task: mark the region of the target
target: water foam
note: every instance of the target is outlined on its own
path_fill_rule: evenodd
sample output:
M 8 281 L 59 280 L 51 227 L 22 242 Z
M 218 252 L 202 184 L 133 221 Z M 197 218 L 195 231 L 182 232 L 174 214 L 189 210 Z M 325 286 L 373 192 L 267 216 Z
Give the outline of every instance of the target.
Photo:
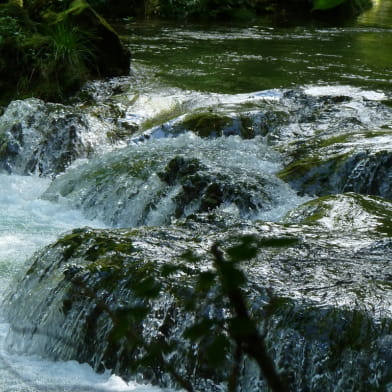
M 31 177 L 0 175 L 0 187 L 2 191 L 0 195 L 0 300 L 2 300 L 6 288 L 11 284 L 17 272 L 24 269 L 25 261 L 38 249 L 54 241 L 61 233 L 80 226 L 104 227 L 102 222 L 86 220 L 79 211 L 70 209 L 60 208 L 57 204 L 39 199 L 41 195 L 49 185 L 50 180 L 36 177 Z M 0 311 L 0 390 L 10 392 L 121 392 L 125 391 L 142 392 L 158 392 L 162 389 L 147 385 L 143 385 L 132 382 L 128 383 L 108 371 L 102 374 L 96 374 L 88 364 L 80 364 L 75 361 L 55 362 L 32 356 L 15 355 L 5 351 L 4 342 L 9 326 Z

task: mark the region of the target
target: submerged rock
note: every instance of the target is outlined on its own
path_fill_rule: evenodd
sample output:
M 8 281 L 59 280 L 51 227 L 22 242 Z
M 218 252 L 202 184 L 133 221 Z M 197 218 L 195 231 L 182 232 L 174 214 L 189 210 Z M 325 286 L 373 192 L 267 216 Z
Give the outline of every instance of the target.
M 58 176 L 45 194 L 46 198 L 70 203 L 73 207 L 82 208 L 89 218 L 98 218 L 111 225 L 118 227 L 167 224 L 173 219 L 218 208 L 231 210 L 233 214 L 246 218 L 255 219 L 271 212 L 271 219 L 276 207 L 282 207 L 281 200 L 287 197 L 291 201 L 282 208 L 294 207 L 303 201 L 282 181 L 278 180 L 273 174 L 280 168 L 276 160 L 276 153 L 268 149 L 261 139 L 245 141 L 237 137 L 232 137 L 219 140 L 205 140 L 188 133 L 173 139 L 152 140 L 146 143 L 135 144 L 123 149 L 103 155 L 97 159 Z M 288 210 L 275 213 L 277 219 Z
M 322 140 L 312 140 L 300 149 L 304 152 L 297 151 L 295 160 L 279 173 L 279 177 L 287 181 L 296 189 L 302 193 L 319 196 L 351 191 L 368 195 L 373 195 L 392 198 L 392 152 L 390 145 L 392 138 L 392 131 L 384 130 L 364 133 L 358 132 Z
M 81 229 L 71 232 L 33 257 L 27 273 L 9 295 L 7 309 L 12 329 L 8 339 L 9 348 L 19 352 L 37 354 L 56 359 L 74 359 L 91 364 L 97 370 L 110 369 L 123 376 L 138 374 L 162 386 L 172 386 L 176 384 L 160 354 L 161 349 L 176 371 L 191 382 L 197 390 L 218 391 L 231 374 L 233 343 L 228 340 L 227 354 L 220 366 L 212 366 L 208 359 L 209 347 L 208 337 L 221 336 L 222 332 L 214 323 L 206 337 L 193 341 L 189 336 L 189 327 L 203 320 L 220 320 L 224 324 L 232 315 L 216 281 L 204 291 L 199 276 L 211 270 L 210 244 L 218 242 L 225 251 L 245 234 L 258 239 L 259 255 L 242 265 L 248 280 L 245 290 L 252 315 L 266 338 L 268 349 L 278 367 L 290 382 L 292 391 L 325 391 L 338 384 L 340 390 L 367 391 L 373 389 L 388 390 L 391 386 L 390 360 L 392 327 L 391 266 L 392 244 L 390 236 L 379 231 L 377 222 L 391 216 L 391 207 L 386 201 L 380 210 L 380 200 L 360 197 L 357 203 L 352 203 L 352 210 L 342 217 L 347 228 L 357 215 L 371 216 L 367 231 L 335 230 L 318 223 L 324 221 L 320 210 L 314 211 L 314 221 L 307 212 L 303 219 L 310 223 L 278 225 L 260 222 L 251 224 L 240 221 L 225 224 L 225 218 L 215 214 L 201 215 L 164 228 L 145 228 L 121 230 L 103 230 Z M 254 363 L 246 358 L 241 362 L 240 385 L 246 390 L 265 390 L 265 383 Z M 330 201 L 319 200 L 321 207 Z M 353 194 L 345 199 L 356 199 Z
M 0 118 L 0 170 L 15 174 L 31 174 L 35 173 L 45 176 L 52 176 L 62 172 L 78 158 L 89 158 L 97 154 L 114 148 L 122 142 L 121 138 L 113 136 L 116 132 L 121 134 L 121 130 L 101 117 L 74 107 L 44 102 L 34 98 L 21 101 L 12 101 Z
M 284 219 L 288 222 L 293 222 L 311 225 L 323 226 L 327 229 L 337 231 L 349 233 L 361 232 L 366 233 L 380 233 L 381 236 L 392 236 L 392 223 L 390 219 L 392 212 L 392 206 L 391 202 L 379 197 L 366 196 L 355 193 L 347 193 L 330 196 L 326 196 L 312 200 L 291 211 Z

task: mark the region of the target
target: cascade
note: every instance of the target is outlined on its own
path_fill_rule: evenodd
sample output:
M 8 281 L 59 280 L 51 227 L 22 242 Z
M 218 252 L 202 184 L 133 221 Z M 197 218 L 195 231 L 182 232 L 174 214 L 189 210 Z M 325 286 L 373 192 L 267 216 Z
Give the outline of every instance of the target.
M 250 313 L 264 337 L 268 351 L 294 391 L 392 391 L 392 289 L 392 168 L 390 95 L 380 77 L 369 88 L 366 70 L 349 67 L 360 82 L 348 85 L 327 75 L 324 83 L 305 84 L 311 65 L 298 76 L 300 85 L 276 83 L 254 92 L 249 88 L 263 77 L 256 73 L 244 92 L 196 88 L 180 71 L 174 84 L 169 63 L 163 65 L 160 80 L 150 57 L 138 58 L 153 40 L 162 39 L 161 51 L 173 50 L 171 38 L 190 48 L 212 39 L 232 45 L 231 60 L 253 43 L 262 40 L 272 53 L 267 59 L 262 52 L 243 55 L 241 60 L 278 63 L 269 41 L 277 43 L 323 38 L 320 56 L 325 60 L 338 37 L 349 39 L 357 30 L 309 29 L 304 32 L 233 27 L 230 34 L 195 30 L 165 29 L 158 38 L 145 34 L 135 45 L 136 60 L 133 76 L 88 83 L 72 102 L 54 105 L 33 98 L 11 102 L 0 119 L 0 391 L 121 391 L 152 392 L 179 388 L 168 362 L 199 391 L 224 391 L 234 363 L 234 346 L 221 326 L 230 322 L 231 310 L 216 280 L 201 291 L 200 272 L 208 276 L 214 271 L 211 247 L 216 243 L 227 256 L 243 237 L 254 240 L 259 251 L 240 266 L 247 277 L 245 291 Z M 242 391 L 267 390 L 265 379 L 253 361 L 245 355 L 239 362 L 238 382 Z M 228 345 L 222 366 L 212 366 L 210 359 L 215 336 Z M 204 319 L 211 328 L 207 337 L 191 340 L 188 329 Z M 315 57 L 311 76 L 317 78 L 322 65 Z M 290 72 L 311 61 L 311 51 Z M 207 72 L 201 60 L 198 72 Z M 385 69 L 384 80 L 391 74 Z M 156 353 L 164 346 L 164 354 Z

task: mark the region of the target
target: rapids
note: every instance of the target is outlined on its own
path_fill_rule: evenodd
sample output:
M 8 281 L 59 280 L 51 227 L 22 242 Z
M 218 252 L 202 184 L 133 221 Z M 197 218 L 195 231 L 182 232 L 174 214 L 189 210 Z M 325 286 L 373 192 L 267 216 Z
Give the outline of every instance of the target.
M 22 270 L 27 258 L 39 249 L 55 240 L 60 234 L 77 226 L 105 227 L 104 223 L 85 219 L 79 211 L 70 209 L 59 208 L 56 204 L 40 199 L 41 194 L 45 191 L 51 180 L 33 176 L 29 177 L 14 175 L 10 176 L 1 174 L 0 179 L 0 233 L 0 298 L 3 299 L 5 289 L 16 274 Z M 60 391 L 77 392 L 117 392 L 124 391 L 147 392 L 161 391 L 160 389 L 148 386 L 139 385 L 131 382 L 127 384 L 120 378 L 109 373 L 98 375 L 87 364 L 81 365 L 75 361 L 61 362 L 46 361 L 36 356 L 29 356 L 17 355 L 9 353 L 4 346 L 4 340 L 8 332 L 9 326 L 1 313 L 0 318 L 0 391 L 5 392 L 56 392 Z
M 204 268 L 208 268 L 208 248 L 214 240 L 227 242 L 244 233 L 296 237 L 299 245 L 283 250 L 268 250 L 247 267 L 252 283 L 250 293 L 256 317 L 261 317 L 271 291 L 281 299 L 270 318 L 260 322 L 276 362 L 288 375 L 295 391 L 392 391 L 391 355 L 392 203 L 392 152 L 391 67 L 392 28 L 386 17 L 377 25 L 377 12 L 392 12 L 375 1 L 375 8 L 349 26 L 266 27 L 256 21 L 250 26 L 178 26 L 153 22 L 122 23 L 120 27 L 135 56 L 130 76 L 88 83 L 73 99 L 63 104 L 52 104 L 32 98 L 11 103 L 0 118 L 0 366 L 0 392 L 87 392 L 124 391 L 147 392 L 173 390 L 174 384 L 160 369 L 154 377 L 144 369 L 130 377 L 120 351 L 111 354 L 110 322 L 102 316 L 91 323 L 95 305 L 74 295 L 66 275 L 83 276 L 112 307 L 119 306 L 131 296 L 118 267 L 105 264 L 108 257 L 125 264 L 124 271 L 137 276 L 138 268 L 127 264 L 130 259 L 158 265 L 169 258 L 175 260 L 189 247 L 205 256 Z M 225 390 L 219 375 L 194 371 L 185 343 L 172 355 L 180 370 L 191 375 L 202 392 Z M 145 338 L 151 340 L 172 306 L 172 296 L 163 294 L 154 304 L 155 314 L 144 319 Z M 242 390 L 249 392 L 266 388 L 253 364 L 244 360 L 241 377 Z M 192 317 L 179 308 L 171 319 L 176 340 Z M 106 276 L 117 279 L 114 288 L 105 287 Z M 75 348 L 64 345 L 65 337 L 75 339 Z

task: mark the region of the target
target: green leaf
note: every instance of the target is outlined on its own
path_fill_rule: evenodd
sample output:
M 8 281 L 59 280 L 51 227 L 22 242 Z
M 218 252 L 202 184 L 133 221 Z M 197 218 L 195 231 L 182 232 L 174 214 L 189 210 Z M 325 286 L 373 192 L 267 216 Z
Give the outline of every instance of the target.
M 334 8 L 346 1 L 347 0 L 313 0 L 313 10 L 325 10 Z
M 158 297 L 162 287 L 153 277 L 147 277 L 139 282 L 133 286 L 133 289 L 136 295 L 142 298 L 154 298 Z
M 188 339 L 195 342 L 203 338 L 204 337 L 208 336 L 213 325 L 214 325 L 214 321 L 210 319 L 203 319 L 202 321 L 193 325 L 185 330 L 183 334 L 184 338 Z
M 219 267 L 220 271 L 221 281 L 223 285 L 225 290 L 229 290 L 243 286 L 247 281 L 245 275 L 242 271 L 235 267 L 235 265 L 231 262 L 223 262 Z
M 227 250 L 227 252 L 232 262 L 239 262 L 249 260 L 253 258 L 257 255 L 258 251 L 257 237 L 250 235 L 246 235 L 239 239 L 241 240 L 240 244 L 232 247 Z
M 286 237 L 282 237 L 280 238 L 275 238 L 261 239 L 259 243 L 261 247 L 287 247 L 291 246 L 296 245 L 300 242 L 298 238 Z
M 216 279 L 216 275 L 214 272 L 210 271 L 206 271 L 200 273 L 197 280 L 197 289 L 200 291 L 208 291 L 214 284 Z
M 163 277 L 167 277 L 178 272 L 181 268 L 180 266 L 176 265 L 168 264 L 164 264 L 161 269 L 161 274 Z
M 223 334 L 219 334 L 213 338 L 212 342 L 210 343 L 206 349 L 207 359 L 211 367 L 212 366 L 219 366 L 223 364 L 230 349 L 230 342 L 228 338 Z
M 194 264 L 199 262 L 200 261 L 200 257 L 196 255 L 193 251 L 189 250 L 187 250 L 180 256 L 186 261 Z

